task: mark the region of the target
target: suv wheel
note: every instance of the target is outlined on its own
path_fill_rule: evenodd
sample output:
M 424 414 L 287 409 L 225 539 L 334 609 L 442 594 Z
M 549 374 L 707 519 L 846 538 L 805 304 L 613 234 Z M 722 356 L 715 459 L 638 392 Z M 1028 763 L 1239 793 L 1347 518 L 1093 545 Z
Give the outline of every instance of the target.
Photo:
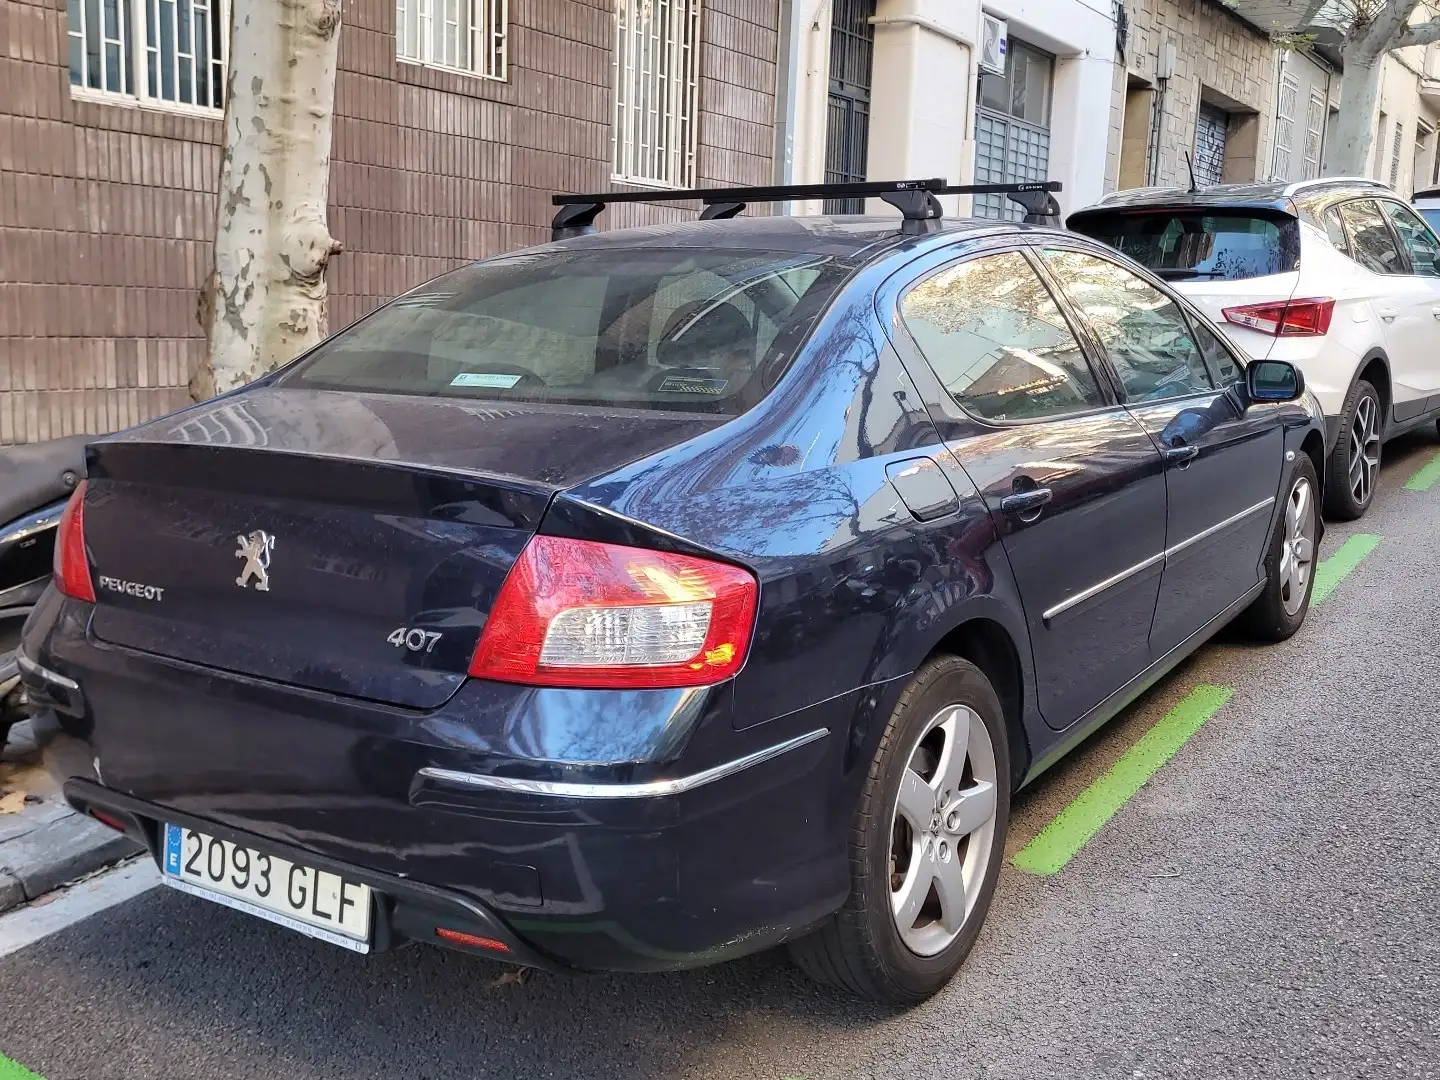
M 1378 394 L 1370 383 L 1362 379 L 1356 382 L 1341 413 L 1337 443 L 1331 457 L 1325 494 L 1325 509 L 1328 515 L 1339 520 L 1357 520 L 1368 510 L 1379 474 L 1381 455 L 1382 408 Z
M 992 898 L 1001 866 L 1011 796 L 1007 733 L 998 697 L 981 671 L 963 659 L 943 655 L 927 662 L 911 680 L 890 718 L 863 789 L 850 840 L 851 891 L 844 907 L 817 931 L 790 945 L 791 955 L 803 970 L 818 980 L 886 1004 L 912 1005 L 937 992 L 956 973 L 975 942 Z

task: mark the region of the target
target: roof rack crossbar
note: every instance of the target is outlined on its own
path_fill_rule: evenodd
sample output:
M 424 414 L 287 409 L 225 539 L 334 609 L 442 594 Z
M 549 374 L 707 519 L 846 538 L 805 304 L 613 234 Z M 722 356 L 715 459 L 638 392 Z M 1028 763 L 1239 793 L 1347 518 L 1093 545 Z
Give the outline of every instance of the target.
M 1026 221 L 1045 221 L 1046 217 L 1058 219 L 1059 207 L 1050 193 L 1063 190 L 1060 181 L 999 184 L 951 185 L 943 178 L 915 180 L 694 189 L 642 190 L 588 194 L 554 194 L 551 201 L 558 209 L 552 222 L 552 239 L 559 240 L 595 232 L 595 218 L 611 203 L 699 201 L 706 206 L 701 219 L 712 220 L 734 217 L 752 203 L 768 203 L 815 199 L 847 199 L 875 197 L 901 210 L 905 232 L 932 231 L 944 213 L 936 195 L 1006 195 L 1027 209 Z

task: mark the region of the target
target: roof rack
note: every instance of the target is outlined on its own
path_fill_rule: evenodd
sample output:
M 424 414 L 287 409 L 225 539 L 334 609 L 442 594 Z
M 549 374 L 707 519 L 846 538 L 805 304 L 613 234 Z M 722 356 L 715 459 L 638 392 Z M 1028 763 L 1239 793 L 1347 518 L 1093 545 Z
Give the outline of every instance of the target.
M 903 233 L 925 233 L 935 230 L 944 213 L 936 195 L 1004 195 L 1026 209 L 1025 223 L 1058 225 L 1060 208 L 1052 193 L 1063 190 L 1059 181 L 1025 183 L 950 185 L 943 177 L 920 180 L 673 190 L 650 190 L 552 196 L 552 203 L 559 208 L 552 221 L 552 240 L 561 240 L 596 232 L 595 219 L 611 203 L 699 201 L 705 205 L 700 220 L 728 219 L 742 213 L 750 203 L 772 203 L 811 199 L 840 199 L 876 197 L 901 211 Z

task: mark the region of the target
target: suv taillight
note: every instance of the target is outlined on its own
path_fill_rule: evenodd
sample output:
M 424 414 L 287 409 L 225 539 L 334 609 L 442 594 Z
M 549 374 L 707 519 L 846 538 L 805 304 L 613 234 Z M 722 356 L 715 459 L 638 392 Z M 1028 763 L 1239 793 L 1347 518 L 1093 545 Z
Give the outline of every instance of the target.
M 687 556 L 602 543 L 537 535 L 530 540 L 506 579 L 489 614 L 468 671 L 472 677 L 537 686 L 603 688 L 663 688 L 711 685 L 733 676 L 743 665 L 754 623 L 759 585 L 749 572 L 731 565 Z
M 1273 336 L 1324 336 L 1330 327 L 1335 301 L 1331 298 L 1308 298 L 1241 306 L 1223 309 L 1223 315 L 1228 322 Z
M 53 565 L 53 579 L 59 591 L 72 598 L 92 603 L 97 602 L 86 555 L 83 528 L 83 507 L 86 484 L 82 479 L 72 494 L 59 523 L 55 543 Z

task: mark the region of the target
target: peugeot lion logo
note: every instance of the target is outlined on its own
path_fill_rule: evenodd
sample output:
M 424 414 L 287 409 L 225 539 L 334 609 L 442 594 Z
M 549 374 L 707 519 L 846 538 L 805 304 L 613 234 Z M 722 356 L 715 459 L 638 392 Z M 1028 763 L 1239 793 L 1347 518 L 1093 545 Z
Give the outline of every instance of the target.
M 257 591 L 269 591 L 268 576 L 268 568 L 275 540 L 274 536 L 261 530 L 255 530 L 246 535 L 237 535 L 238 548 L 234 555 L 245 560 L 240 576 L 235 580 L 238 586 L 245 588 L 253 577 L 256 582 L 255 587 Z

